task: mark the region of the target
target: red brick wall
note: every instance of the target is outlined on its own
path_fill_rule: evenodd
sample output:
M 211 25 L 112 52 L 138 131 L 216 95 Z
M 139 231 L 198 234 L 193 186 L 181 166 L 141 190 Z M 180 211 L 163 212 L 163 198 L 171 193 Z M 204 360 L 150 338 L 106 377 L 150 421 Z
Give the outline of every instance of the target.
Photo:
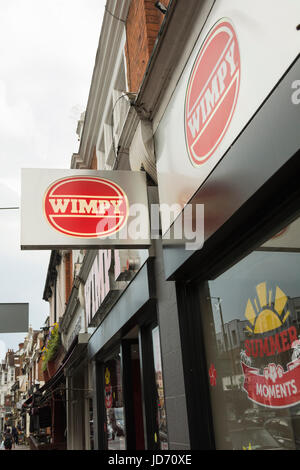
M 165 16 L 155 7 L 155 0 L 132 0 L 130 6 L 126 26 L 126 30 L 127 40 L 125 50 L 127 65 L 127 75 L 129 87 L 129 91 L 136 93 L 139 89 L 156 40 L 160 27 Z M 170 0 L 163 0 L 162 2 L 166 7 Z
M 91 168 L 89 169 L 96 170 L 97 170 L 97 162 L 96 149 L 94 149 L 93 158 L 92 157 Z
M 42 381 L 44 381 L 44 376 L 42 368 L 43 362 L 41 358 L 40 358 L 38 362 L 38 375 L 37 380 Z

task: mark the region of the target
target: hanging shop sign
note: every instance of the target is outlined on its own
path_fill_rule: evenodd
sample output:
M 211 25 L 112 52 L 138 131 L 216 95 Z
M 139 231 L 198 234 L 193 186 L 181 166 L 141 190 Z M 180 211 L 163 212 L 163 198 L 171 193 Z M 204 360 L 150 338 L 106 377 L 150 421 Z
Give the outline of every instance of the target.
M 194 65 L 188 82 L 185 106 L 185 134 L 188 153 L 193 165 L 197 166 L 203 164 L 211 157 L 221 141 L 230 123 L 235 109 L 238 96 L 240 79 L 240 62 L 239 47 L 236 34 L 233 26 L 229 20 L 221 20 L 213 27 L 201 48 Z
M 119 247 L 147 247 L 150 243 L 147 190 L 145 174 L 141 172 L 119 171 L 22 169 L 21 227 L 21 249 L 87 248 L 96 246 Z
M 29 303 L 0 303 L 0 333 L 23 333 L 28 332 L 29 320 Z
M 244 379 L 243 387 L 250 400 L 260 405 L 271 408 L 286 408 L 300 403 L 300 343 L 295 326 L 291 325 L 288 320 L 291 312 L 287 295 L 277 285 L 275 290 L 268 289 L 266 281 L 256 286 L 256 297 L 248 300 L 245 311 L 245 316 L 248 321 L 247 329 L 249 334 L 244 344 L 244 348 L 241 352 L 241 363 Z

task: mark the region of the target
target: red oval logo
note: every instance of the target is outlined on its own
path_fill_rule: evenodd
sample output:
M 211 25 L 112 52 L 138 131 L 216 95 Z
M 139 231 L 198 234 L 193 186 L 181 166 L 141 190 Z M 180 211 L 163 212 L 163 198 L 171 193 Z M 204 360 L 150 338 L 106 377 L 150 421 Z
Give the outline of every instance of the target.
M 127 197 L 123 190 L 114 182 L 98 177 L 94 177 L 74 176 L 61 179 L 53 183 L 46 192 L 44 200 L 44 212 L 47 220 L 52 227 L 57 231 L 64 234 L 75 237 L 92 238 L 103 238 L 118 232 L 125 224 L 127 220 L 129 211 Z
M 237 37 L 233 27 L 229 20 L 222 19 L 211 29 L 199 52 L 190 75 L 186 96 L 185 107 L 185 133 L 188 152 L 193 165 L 198 166 L 206 162 L 213 154 L 221 142 L 229 126 L 234 112 L 238 97 L 240 78 L 240 57 Z

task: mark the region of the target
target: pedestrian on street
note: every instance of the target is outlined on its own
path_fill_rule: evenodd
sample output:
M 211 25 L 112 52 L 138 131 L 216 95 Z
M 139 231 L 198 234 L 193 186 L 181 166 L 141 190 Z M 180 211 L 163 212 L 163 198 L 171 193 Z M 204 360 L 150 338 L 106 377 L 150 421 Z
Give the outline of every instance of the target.
M 4 435 L 4 444 L 5 450 L 11 450 L 12 448 L 12 442 L 13 440 L 11 432 L 9 428 L 7 428 Z
M 18 446 L 18 431 L 16 427 L 14 425 L 12 429 L 12 434 L 13 440 L 16 446 L 17 444 Z

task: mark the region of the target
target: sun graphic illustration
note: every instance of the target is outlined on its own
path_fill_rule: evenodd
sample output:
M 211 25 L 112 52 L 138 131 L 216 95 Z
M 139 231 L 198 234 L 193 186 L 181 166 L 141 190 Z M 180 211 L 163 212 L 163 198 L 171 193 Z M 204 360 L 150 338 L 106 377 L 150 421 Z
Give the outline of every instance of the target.
M 275 329 L 281 327 L 291 312 L 285 309 L 288 299 L 284 292 L 277 286 L 274 297 L 272 290 L 273 289 L 267 290 L 266 281 L 256 286 L 257 297 L 255 297 L 252 302 L 249 298 L 248 300 L 245 312 L 245 316 L 251 325 L 251 327 L 247 326 L 248 331 L 255 334 L 264 333 Z
M 108 368 L 106 368 L 105 373 L 105 381 L 106 385 L 109 385 L 110 383 L 110 372 Z
M 252 450 L 252 447 L 250 442 L 248 446 L 248 447 L 243 446 L 243 450 Z

